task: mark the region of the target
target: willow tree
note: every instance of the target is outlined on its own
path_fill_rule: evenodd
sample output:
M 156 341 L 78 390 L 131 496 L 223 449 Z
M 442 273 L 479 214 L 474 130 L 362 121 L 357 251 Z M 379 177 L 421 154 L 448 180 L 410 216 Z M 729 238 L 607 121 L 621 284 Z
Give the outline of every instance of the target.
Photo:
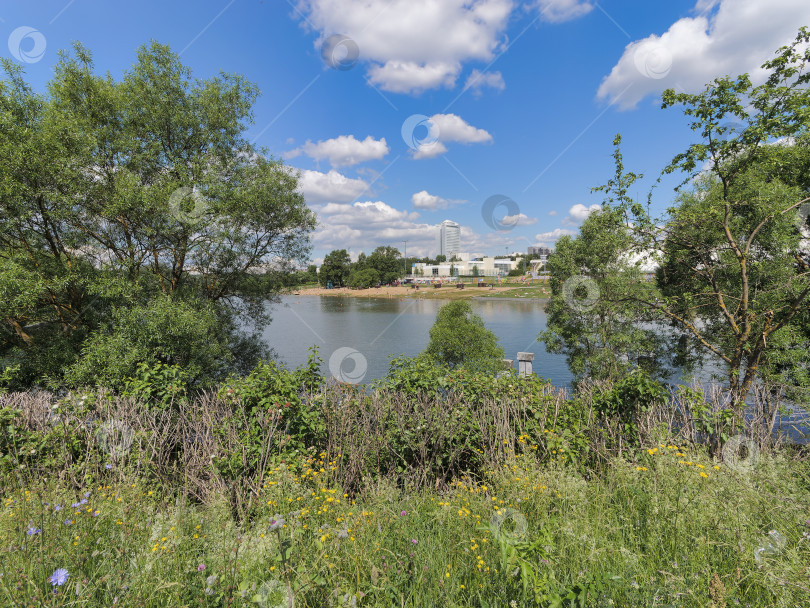
M 810 226 L 806 225 L 810 194 L 806 170 L 810 163 L 808 136 L 810 129 L 810 31 L 802 27 L 794 43 L 778 50 L 776 56 L 762 66 L 768 74 L 765 83 L 754 87 L 748 75 L 718 78 L 698 94 L 663 92 L 663 107 L 681 107 L 701 139 L 676 156 L 663 172 L 684 174 L 678 197 L 666 217 L 653 220 L 644 206 L 624 200 L 621 205 L 634 227 L 634 248 L 657 252 L 662 261 L 656 277 L 662 296 L 633 298 L 642 307 L 659 312 L 699 352 L 714 359 L 724 370 L 732 409 L 740 411 L 757 380 L 779 381 L 793 387 L 806 385 L 810 346 L 807 324 L 810 295 Z M 605 188 L 610 191 L 627 176 L 617 163 L 617 179 Z
M 28 383 L 44 376 L 59 379 L 68 368 L 76 382 L 95 379 L 106 355 L 119 348 L 135 349 L 124 356 L 134 367 L 140 360 L 196 365 L 198 374 L 218 373 L 231 364 L 249 366 L 263 352 L 255 337 L 240 331 L 239 314 L 249 314 L 259 329 L 267 319 L 262 300 L 269 294 L 246 291 L 253 274 L 306 261 L 315 218 L 297 189 L 297 175 L 244 138 L 259 90 L 241 75 L 225 74 L 197 81 L 169 48 L 154 42 L 138 50 L 136 62 L 121 80 L 95 74 L 91 54 L 80 45 L 61 55 L 45 94 L 32 91 L 19 68 L 4 60 L 5 78 L 0 84 L 0 231 L 0 320 L 0 355 L 5 363 L 19 362 Z M 120 339 L 121 319 L 137 319 L 137 309 L 147 316 L 168 315 L 165 322 L 129 323 L 127 332 L 151 326 L 165 329 L 130 341 Z M 171 315 L 172 305 L 190 313 Z M 196 351 L 207 351 L 201 360 Z

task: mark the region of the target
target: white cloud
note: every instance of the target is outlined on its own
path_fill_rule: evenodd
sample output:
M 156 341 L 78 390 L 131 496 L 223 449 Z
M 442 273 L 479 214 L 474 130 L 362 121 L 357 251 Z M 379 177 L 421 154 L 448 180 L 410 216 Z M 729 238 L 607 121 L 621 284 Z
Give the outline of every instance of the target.
M 319 141 L 315 143 L 308 140 L 303 146 L 286 154 L 286 158 L 292 158 L 302 153 L 317 161 L 328 159 L 332 167 L 349 166 L 368 161 L 381 159 L 389 152 L 389 148 L 384 138 L 377 140 L 370 136 L 361 141 L 356 139 L 353 135 L 342 135 L 336 138 Z
M 550 242 L 555 242 L 564 236 L 573 236 L 577 234 L 577 231 L 569 229 L 557 228 L 549 232 L 539 233 L 535 235 L 535 240 L 538 245 L 543 245 Z
M 779 47 L 790 43 L 795 37 L 799 25 L 810 23 L 810 4 L 805 0 L 698 0 L 695 9 L 696 16 L 680 19 L 660 36 L 654 35 L 628 44 L 621 58 L 601 84 L 597 93 L 598 97 L 618 104 L 623 109 L 635 107 L 640 100 L 651 94 L 660 94 L 666 87 L 693 93 L 701 90 L 716 77 L 749 73 L 755 83 L 764 82 L 765 73 L 760 66 Z
M 319 226 L 313 235 L 313 243 L 319 253 L 339 249 L 369 252 L 380 245 L 391 245 L 403 251 L 403 240 L 407 240 L 407 254 L 420 257 L 436 255 L 439 225 L 421 222 L 418 212 L 399 210 L 382 201 L 364 201 L 351 204 L 329 203 L 314 207 L 318 216 Z M 461 249 L 466 252 L 486 252 L 490 254 L 503 251 L 505 245 L 514 245 L 515 238 L 493 231 L 480 235 L 467 226 L 461 225 Z
M 550 216 L 555 216 L 559 213 L 555 210 L 551 210 L 553 211 L 549 211 L 548 214 Z
M 326 38 L 334 34 L 349 36 L 357 45 L 360 59 L 369 64 L 368 75 L 371 82 L 382 89 L 402 93 L 412 93 L 434 88 L 454 86 L 464 61 L 490 61 L 503 41 L 503 35 L 516 2 L 509 0 L 298 0 L 297 9 L 305 18 L 302 25 L 314 28 L 320 35 L 316 43 L 317 50 Z
M 314 45 L 319 52 L 324 41 L 334 34 L 346 36 L 357 44 L 358 59 L 366 64 L 369 82 L 383 90 L 411 94 L 443 87 L 454 87 L 465 63 L 470 61 L 491 62 L 506 43 L 505 32 L 511 17 L 526 5 L 515 0 L 298 0 L 295 6 L 303 27 L 315 30 L 319 35 Z M 541 19 L 550 22 L 561 22 L 581 16 L 593 9 L 593 3 L 587 0 L 536 0 L 528 5 L 530 11 L 539 11 Z M 490 81 L 489 86 L 501 87 Z
M 432 210 L 445 209 L 452 205 L 465 203 L 466 201 L 463 200 L 447 199 L 434 195 L 430 194 L 427 191 L 423 190 L 413 194 L 411 198 L 413 204 L 415 208 L 420 209 Z
M 361 179 L 348 178 L 335 170 L 331 170 L 327 173 L 311 170 L 301 170 L 299 181 L 299 187 L 308 203 L 326 202 L 328 201 L 349 202 L 363 194 L 369 187 L 367 183 Z
M 501 225 L 513 227 L 534 225 L 538 222 L 538 218 L 531 218 L 522 213 L 520 213 L 513 215 L 505 215 L 500 221 Z
M 483 72 L 475 68 L 469 76 L 464 86 L 465 89 L 471 89 L 476 96 L 481 95 L 484 87 L 489 87 L 502 92 L 505 88 L 505 83 L 501 72 Z
M 411 151 L 413 158 L 417 160 L 433 158 L 447 152 L 448 150 L 446 146 L 440 141 L 435 141 L 435 142 L 420 145 L 416 150 Z
M 368 69 L 369 81 L 384 90 L 396 93 L 416 93 L 428 89 L 443 88 L 453 88 L 462 65 L 456 62 L 452 63 L 437 62 L 425 64 L 421 64 L 411 61 L 401 61 L 391 60 L 382 65 L 373 65 Z
M 551 22 L 558 22 L 567 21 L 584 15 L 590 12 L 594 6 L 590 1 L 584 0 L 538 0 L 536 5 L 544 20 Z
M 427 136 L 422 139 L 426 142 L 418 146 L 416 150 L 412 150 L 414 159 L 433 158 L 447 152 L 445 143 L 452 142 L 467 144 L 492 142 L 492 135 L 485 130 L 472 126 L 456 114 L 435 114 L 428 119 L 429 127 Z
M 601 206 L 597 204 L 593 204 L 588 207 L 582 204 L 574 204 L 569 210 L 569 215 L 560 222 L 564 225 L 573 226 L 581 223 L 592 213 L 601 209 Z

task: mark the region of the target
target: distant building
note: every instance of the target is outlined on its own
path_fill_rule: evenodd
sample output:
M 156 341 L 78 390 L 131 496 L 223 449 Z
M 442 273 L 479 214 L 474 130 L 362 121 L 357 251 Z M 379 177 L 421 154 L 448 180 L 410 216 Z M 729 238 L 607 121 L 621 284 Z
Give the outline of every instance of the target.
M 552 249 L 546 247 L 534 246 L 529 246 L 527 252 L 528 255 L 538 255 L 547 257 L 553 253 Z
M 439 230 L 439 255 L 445 255 L 448 260 L 455 254 L 460 253 L 460 225 L 450 220 L 446 220 L 441 223 Z

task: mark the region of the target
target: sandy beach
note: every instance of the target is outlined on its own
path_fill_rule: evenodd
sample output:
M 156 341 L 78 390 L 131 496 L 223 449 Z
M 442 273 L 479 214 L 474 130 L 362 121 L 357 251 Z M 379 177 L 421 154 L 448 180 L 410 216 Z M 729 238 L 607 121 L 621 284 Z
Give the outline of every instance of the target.
M 449 299 L 472 297 L 479 295 L 496 293 L 513 289 L 514 286 L 504 287 L 484 288 L 465 286 L 464 290 L 451 286 L 444 286 L 440 288 L 436 288 L 430 285 L 420 285 L 418 290 L 412 288 L 409 284 L 399 286 L 385 286 L 377 288 L 361 289 L 340 288 L 328 289 L 319 287 L 297 290 L 292 293 L 298 295 L 355 297 L 389 297 L 393 298 L 416 297 L 437 297 Z

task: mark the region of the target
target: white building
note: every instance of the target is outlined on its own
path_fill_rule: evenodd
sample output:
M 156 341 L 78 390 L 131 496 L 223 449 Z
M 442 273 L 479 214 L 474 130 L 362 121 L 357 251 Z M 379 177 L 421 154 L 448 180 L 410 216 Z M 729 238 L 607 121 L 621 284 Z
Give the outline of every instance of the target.
M 413 268 L 416 278 L 447 278 L 455 276 L 471 276 L 475 274 L 482 277 L 487 276 L 506 276 L 509 271 L 519 267 L 523 263 L 520 259 L 513 261 L 507 258 L 482 257 L 483 258 L 441 263 L 433 265 L 422 263 L 416 263 Z M 473 271 L 473 267 L 477 269 L 477 273 Z
M 460 224 L 445 219 L 440 225 L 439 240 L 439 255 L 445 255 L 448 260 L 455 254 L 460 253 Z

